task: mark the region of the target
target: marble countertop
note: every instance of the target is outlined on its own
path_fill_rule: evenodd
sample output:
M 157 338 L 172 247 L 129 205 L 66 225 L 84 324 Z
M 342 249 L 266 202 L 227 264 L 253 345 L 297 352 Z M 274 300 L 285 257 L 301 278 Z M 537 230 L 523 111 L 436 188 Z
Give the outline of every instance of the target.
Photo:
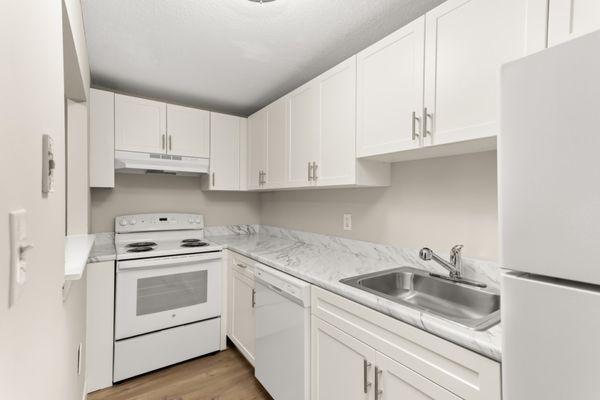
M 107 261 L 112 261 L 116 260 L 116 252 L 114 240 L 114 233 L 110 232 L 106 233 L 99 233 L 95 234 L 96 237 L 92 248 L 87 261 L 89 263 L 97 263 Z
M 378 253 L 377 245 L 373 244 L 372 249 L 346 251 L 333 242 L 330 247 L 325 243 L 317 244 L 294 240 L 288 237 L 280 237 L 263 233 L 210 236 L 210 240 L 267 265 L 306 281 L 419 328 L 490 358 L 501 362 L 501 326 L 498 324 L 486 331 L 474 331 L 430 314 L 413 309 L 341 283 L 340 279 L 401 266 L 411 266 L 423 268 L 408 252 L 400 256 L 396 254 L 394 258 L 383 256 Z

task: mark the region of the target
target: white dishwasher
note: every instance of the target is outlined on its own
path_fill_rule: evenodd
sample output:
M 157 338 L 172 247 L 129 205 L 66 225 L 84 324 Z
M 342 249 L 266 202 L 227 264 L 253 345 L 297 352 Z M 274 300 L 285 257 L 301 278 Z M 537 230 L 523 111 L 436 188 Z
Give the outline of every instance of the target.
M 255 329 L 256 333 L 255 346 L 255 376 L 275 400 L 310 400 L 310 284 L 274 269 L 256 263 L 255 273 Z

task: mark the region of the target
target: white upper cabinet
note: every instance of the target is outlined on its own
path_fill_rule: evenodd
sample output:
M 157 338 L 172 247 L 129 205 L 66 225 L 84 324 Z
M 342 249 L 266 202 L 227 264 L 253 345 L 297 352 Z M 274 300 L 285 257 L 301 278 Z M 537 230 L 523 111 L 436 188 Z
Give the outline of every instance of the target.
M 425 71 L 425 106 L 427 114 L 424 121 L 428 127 L 424 133 L 426 144 L 442 144 L 480 138 L 497 136 L 499 129 L 499 81 L 501 64 L 527 55 L 527 40 L 528 0 L 449 0 L 426 14 Z
M 192 157 L 199 157 L 208 158 L 210 146 L 210 115 L 208 111 L 167 104 L 167 141 L 166 145 L 168 154 Z
M 600 1 L 596 0 L 549 0 L 549 7 L 548 30 L 548 42 L 549 46 L 555 45 L 593 31 L 600 29 Z
M 95 187 L 114 188 L 114 163 L 115 137 L 114 133 L 115 125 L 115 97 L 114 93 L 90 88 L 89 119 L 90 138 L 89 139 L 89 183 L 90 187 Z
M 286 182 L 287 161 L 286 142 L 289 130 L 289 102 L 287 97 L 278 100 L 267 107 L 267 147 L 266 151 L 267 155 L 266 164 L 266 168 L 263 180 L 265 183 L 262 185 L 267 188 L 274 188 L 283 187 Z
M 210 115 L 210 176 L 208 188 L 211 190 L 240 190 L 240 137 L 242 129 L 243 118 L 234 116 L 211 112 Z
M 357 157 L 363 157 L 417 148 L 420 144 L 420 139 L 417 133 L 417 119 L 421 116 L 423 104 L 423 81 L 424 61 L 425 17 L 421 17 L 359 53 L 357 60 Z
M 249 190 L 261 189 L 264 181 L 263 177 L 266 169 L 267 161 L 266 157 L 267 155 L 266 149 L 267 137 L 267 110 L 263 109 L 252 115 L 248 118 L 247 145 L 248 150 L 247 157 L 247 186 Z
M 312 179 L 318 185 L 324 186 L 337 185 L 347 185 L 356 183 L 356 153 L 355 149 L 356 127 L 356 58 L 352 57 L 321 76 L 318 80 L 320 91 L 320 134 L 317 148 L 321 152 L 313 166 Z
M 287 181 L 288 185 L 295 187 L 307 186 L 313 183 L 313 166 L 317 159 L 319 152 L 320 120 L 320 88 L 317 80 L 313 80 L 296 90 L 290 94 L 290 129 L 288 145 L 289 163 L 288 179 Z
M 156 153 L 164 153 L 166 149 L 166 105 L 165 103 L 128 96 L 115 94 L 115 150 Z

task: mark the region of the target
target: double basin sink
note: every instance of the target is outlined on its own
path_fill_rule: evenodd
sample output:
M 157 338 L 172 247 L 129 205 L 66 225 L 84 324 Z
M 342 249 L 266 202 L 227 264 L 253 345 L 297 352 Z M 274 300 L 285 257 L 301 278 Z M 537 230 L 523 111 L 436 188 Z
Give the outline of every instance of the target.
M 390 270 L 367 274 L 341 280 L 340 282 L 412 308 L 438 316 L 473 330 L 485 330 L 500 322 L 500 294 L 493 290 L 483 289 L 430 275 L 428 272 L 408 267 L 403 267 Z

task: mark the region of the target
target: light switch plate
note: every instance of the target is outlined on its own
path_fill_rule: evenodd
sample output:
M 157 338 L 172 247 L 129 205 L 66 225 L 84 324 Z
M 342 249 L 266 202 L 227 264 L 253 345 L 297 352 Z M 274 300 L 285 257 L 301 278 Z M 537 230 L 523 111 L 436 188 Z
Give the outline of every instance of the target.
M 344 214 L 343 217 L 343 229 L 349 231 L 353 230 L 352 229 L 352 214 Z
M 28 242 L 26 227 L 26 219 L 27 215 L 26 210 L 22 209 L 10 213 L 10 277 L 9 300 L 9 307 L 13 306 L 20 296 L 27 279 L 27 267 L 25 259 L 25 253 L 33 247 Z
M 55 168 L 54 149 L 54 145 L 52 137 L 46 134 L 43 137 L 43 159 L 42 192 L 45 193 L 50 193 L 54 192 L 54 180 Z

